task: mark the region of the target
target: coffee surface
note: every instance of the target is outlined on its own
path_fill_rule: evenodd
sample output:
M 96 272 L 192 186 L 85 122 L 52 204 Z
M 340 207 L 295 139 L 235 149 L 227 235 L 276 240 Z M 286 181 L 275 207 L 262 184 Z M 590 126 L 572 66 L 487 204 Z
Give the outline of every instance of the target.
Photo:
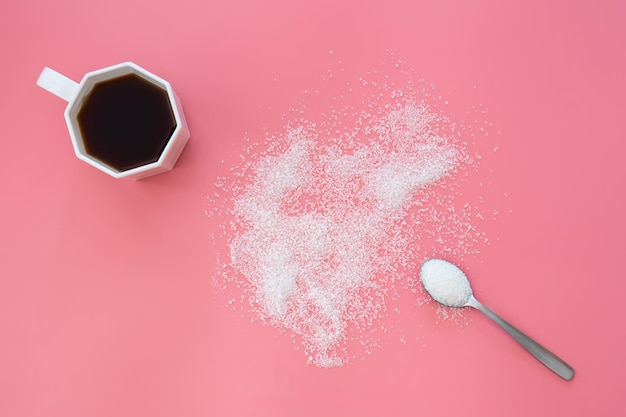
M 133 73 L 96 84 L 86 97 L 77 117 L 86 151 L 92 157 L 118 171 L 124 171 L 157 161 L 176 127 L 176 123 L 166 90 Z

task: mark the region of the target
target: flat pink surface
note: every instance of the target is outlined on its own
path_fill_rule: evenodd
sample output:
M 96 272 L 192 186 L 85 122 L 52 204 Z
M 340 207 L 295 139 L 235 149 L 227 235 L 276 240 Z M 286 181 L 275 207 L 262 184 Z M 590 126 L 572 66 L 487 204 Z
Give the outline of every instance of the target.
M 612 416 L 623 415 L 623 375 L 626 371 L 623 300 L 626 196 L 624 105 L 626 94 L 626 7 L 624 1 L 361 1 L 325 0 L 304 2 L 283 0 L 179 1 L 111 0 L 104 2 L 24 0 L 0 4 L 0 73 L 3 84 L 0 111 L 2 126 L 0 230 L 0 417 L 177 416 Z M 385 319 L 388 329 L 372 353 L 346 367 L 325 370 L 310 365 L 289 335 L 234 312 L 216 284 L 216 252 L 210 238 L 227 218 L 205 216 L 217 177 L 227 175 L 249 140 L 262 140 L 265 132 L 281 132 L 284 115 L 301 102 L 304 90 L 321 92 L 310 100 L 310 108 L 324 108 L 340 83 L 327 81 L 329 70 L 345 69 L 343 81 L 356 80 L 368 71 L 384 69 L 391 53 L 416 80 L 427 79 L 449 103 L 448 116 L 455 121 L 490 123 L 489 140 L 476 142 L 484 158 L 478 174 L 485 186 L 463 190 L 469 198 L 480 198 L 490 211 L 479 225 L 492 242 L 466 261 L 477 297 L 568 361 L 578 372 L 570 383 L 552 374 L 476 311 L 466 311 L 467 326 L 439 319 L 432 304 L 418 305 L 408 292 L 401 297 L 399 312 Z M 113 180 L 74 157 L 63 117 L 64 102 L 34 85 L 40 70 L 47 65 L 78 81 L 85 72 L 130 60 L 170 81 L 183 102 L 192 138 L 173 172 L 137 182 Z

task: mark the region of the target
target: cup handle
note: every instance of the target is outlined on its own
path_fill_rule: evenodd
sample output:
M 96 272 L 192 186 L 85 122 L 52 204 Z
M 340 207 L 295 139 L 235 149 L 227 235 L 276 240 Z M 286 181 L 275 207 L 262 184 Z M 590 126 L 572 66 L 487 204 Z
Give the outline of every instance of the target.
M 78 92 L 79 84 L 46 66 L 41 73 L 37 81 L 37 85 L 52 93 L 66 101 L 69 102 L 75 97 Z

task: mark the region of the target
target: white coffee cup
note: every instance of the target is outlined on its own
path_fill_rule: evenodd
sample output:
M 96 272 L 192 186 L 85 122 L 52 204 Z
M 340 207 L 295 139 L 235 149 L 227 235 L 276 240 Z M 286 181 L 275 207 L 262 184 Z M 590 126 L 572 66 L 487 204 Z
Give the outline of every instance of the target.
M 139 179 L 171 170 L 174 166 L 187 142 L 190 134 L 180 101 L 168 82 L 131 62 L 127 62 L 87 73 L 79 84 L 46 66 L 37 80 L 38 85 L 68 102 L 65 112 L 66 121 L 76 155 L 81 160 L 116 178 L 126 178 Z M 130 91 L 136 91 L 138 95 L 145 95 L 143 102 L 139 101 L 141 97 L 134 97 Z M 120 94 L 129 96 L 121 98 Z

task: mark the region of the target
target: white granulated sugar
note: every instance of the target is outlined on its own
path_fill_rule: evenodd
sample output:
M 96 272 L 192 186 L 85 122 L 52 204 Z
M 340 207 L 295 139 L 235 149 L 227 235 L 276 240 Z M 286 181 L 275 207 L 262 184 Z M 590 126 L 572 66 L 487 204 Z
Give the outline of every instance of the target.
M 432 240 L 433 251 L 444 250 L 461 257 L 477 239 L 469 204 L 454 210 L 454 184 L 450 181 L 474 162 L 448 120 L 416 97 L 415 91 L 384 87 L 363 100 L 363 109 L 331 110 L 322 121 L 290 120 L 284 132 L 270 137 L 267 151 L 242 156 L 244 165 L 232 169 L 233 183 L 228 187 L 226 178 L 220 178 L 220 189 L 233 195 L 230 208 L 213 214 L 228 215 L 222 230 L 229 252 L 219 271 L 224 284 L 233 283 L 243 290 L 247 304 L 265 322 L 290 333 L 301 343 L 310 363 L 322 367 L 342 366 L 349 360 L 348 341 L 355 341 L 369 349 L 373 344 L 366 333 L 375 326 L 387 310 L 388 296 L 395 283 L 415 280 L 417 275 L 413 265 L 423 259 L 422 237 Z M 374 88 L 372 81 L 360 89 Z
M 472 292 L 469 281 L 463 271 L 455 265 L 442 259 L 430 259 L 422 264 L 420 271 L 420 279 L 426 290 L 435 300 L 444 305 L 450 307 L 461 307 L 465 305 L 472 295 Z
M 310 124 L 290 127 L 275 146 L 280 152 L 270 152 L 259 159 L 254 168 L 252 181 L 235 199 L 234 216 L 241 229 L 231 239 L 230 246 L 232 266 L 249 280 L 255 303 L 263 316 L 273 324 L 287 328 L 301 337 L 315 364 L 321 366 L 339 366 L 345 360 L 338 354 L 350 323 L 372 321 L 384 307 L 382 296 L 366 299 L 373 290 L 384 291 L 376 277 L 388 271 L 399 251 L 384 251 L 385 247 L 397 249 L 403 244 L 397 223 L 416 202 L 413 198 L 416 192 L 436 182 L 453 171 L 459 160 L 460 152 L 447 140 L 431 132 L 429 123 L 434 116 L 424 107 L 410 102 L 381 117 L 369 120 L 371 133 L 365 141 L 345 150 L 340 145 L 319 143 L 317 130 Z

